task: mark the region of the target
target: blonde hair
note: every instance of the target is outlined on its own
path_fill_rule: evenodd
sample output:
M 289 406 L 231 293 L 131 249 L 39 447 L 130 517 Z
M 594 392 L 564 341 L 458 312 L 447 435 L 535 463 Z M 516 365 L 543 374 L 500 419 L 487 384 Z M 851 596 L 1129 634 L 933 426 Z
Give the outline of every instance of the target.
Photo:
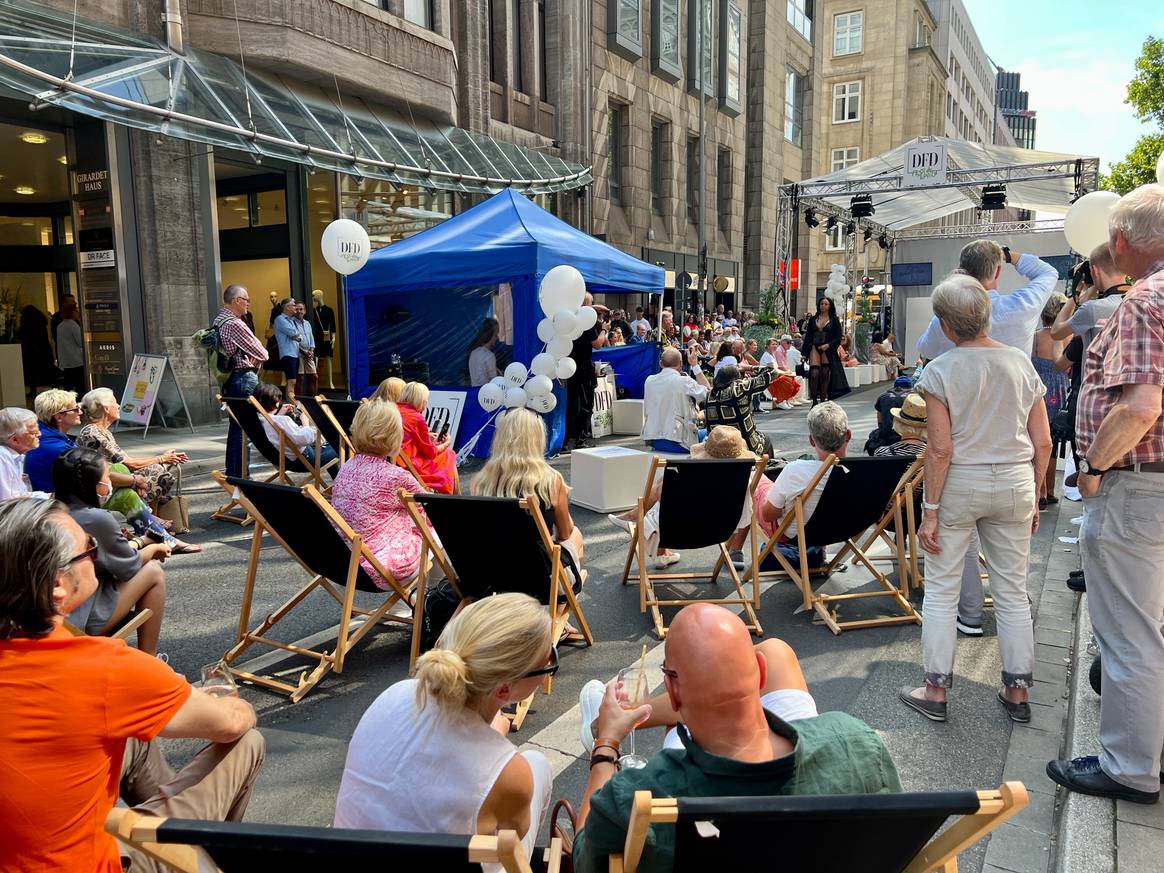
M 988 328 L 990 323 L 991 307 L 989 296 L 979 281 L 970 275 L 953 273 L 935 288 L 931 300 L 934 314 L 961 341 L 972 340 Z
M 418 382 L 408 382 L 401 391 L 400 397 L 397 402 L 407 404 L 411 406 L 419 412 L 423 412 L 427 405 L 429 397 L 429 389 L 424 383 Z
M 371 399 L 395 403 L 399 402 L 402 392 L 407 383 L 402 379 L 397 377 L 389 377 L 381 382 Z
M 80 404 L 87 419 L 91 422 L 100 422 L 105 416 L 104 406 L 109 403 L 118 403 L 116 396 L 109 388 L 98 387 L 85 394 L 80 400 Z
M 374 400 L 360 406 L 354 417 L 351 435 L 353 444 L 357 452 L 380 457 L 394 458 L 400 452 L 403 436 L 402 421 L 399 411 L 394 403 L 378 400 Z
M 54 425 L 54 416 L 77 405 L 76 392 L 59 389 L 49 389 L 35 396 L 34 403 L 34 410 L 39 420 L 50 427 Z
M 417 708 L 423 709 L 429 699 L 444 707 L 473 707 L 485 698 L 499 685 L 520 680 L 524 674 L 545 664 L 549 657 L 551 625 L 548 610 L 527 594 L 507 593 L 488 597 L 470 604 L 451 620 L 441 634 L 436 647 L 418 658 L 415 672 Z
M 544 457 L 546 448 L 546 428 L 542 417 L 529 410 L 519 408 L 508 410 L 497 423 L 490 457 L 474 479 L 472 491 L 475 495 L 518 498 L 532 494 L 537 496 L 543 507 L 552 507 L 554 487 L 560 475 L 547 464 Z
M 1067 296 L 1056 293 L 1050 296 L 1043 309 L 1041 315 L 1042 324 L 1045 326 L 1051 326 L 1067 302 Z

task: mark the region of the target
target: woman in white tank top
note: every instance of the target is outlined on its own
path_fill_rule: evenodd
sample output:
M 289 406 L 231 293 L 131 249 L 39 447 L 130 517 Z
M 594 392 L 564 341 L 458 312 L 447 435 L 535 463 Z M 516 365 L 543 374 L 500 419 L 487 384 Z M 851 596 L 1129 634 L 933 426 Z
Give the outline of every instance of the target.
M 517 830 L 529 855 L 550 799 L 553 772 L 540 752 L 519 753 L 506 736 L 510 722 L 500 712 L 504 705 L 524 699 L 557 669 L 557 654 L 551 643 L 549 613 L 534 598 L 520 594 L 502 594 L 470 604 L 447 625 L 436 647 L 419 658 L 414 678 L 398 682 L 382 693 L 361 718 L 350 744 L 339 791 L 334 822 L 335 827 L 446 834 L 492 834 L 505 829 Z

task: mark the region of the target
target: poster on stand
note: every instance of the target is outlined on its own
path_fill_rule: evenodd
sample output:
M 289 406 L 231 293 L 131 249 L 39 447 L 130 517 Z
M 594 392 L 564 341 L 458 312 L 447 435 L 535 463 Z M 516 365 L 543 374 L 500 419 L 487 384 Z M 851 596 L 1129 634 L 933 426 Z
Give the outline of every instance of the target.
M 121 403 L 122 419 L 128 423 L 147 425 L 150 421 L 157 395 L 169 363 L 168 357 L 161 355 L 137 354 L 134 358 L 127 378 L 125 391 Z
M 615 378 L 612 373 L 598 378 L 594 396 L 594 402 L 591 419 L 592 434 L 595 438 L 607 436 L 613 434 L 613 403 L 616 397 L 616 389 Z
M 455 445 L 465 403 L 467 392 L 452 390 L 431 390 L 425 414 L 426 421 L 435 439 L 441 432 L 446 423 L 449 428 L 448 435 L 451 440 L 451 444 Z

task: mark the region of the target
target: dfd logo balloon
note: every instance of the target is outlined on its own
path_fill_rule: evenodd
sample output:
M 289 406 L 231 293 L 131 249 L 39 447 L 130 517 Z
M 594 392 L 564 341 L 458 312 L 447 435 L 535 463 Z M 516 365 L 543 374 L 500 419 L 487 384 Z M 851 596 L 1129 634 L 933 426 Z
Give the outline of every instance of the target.
M 322 253 L 327 264 L 340 275 L 350 275 L 364 266 L 370 253 L 370 243 L 368 234 L 361 224 L 349 219 L 339 219 L 330 223 L 324 230 L 321 240 Z

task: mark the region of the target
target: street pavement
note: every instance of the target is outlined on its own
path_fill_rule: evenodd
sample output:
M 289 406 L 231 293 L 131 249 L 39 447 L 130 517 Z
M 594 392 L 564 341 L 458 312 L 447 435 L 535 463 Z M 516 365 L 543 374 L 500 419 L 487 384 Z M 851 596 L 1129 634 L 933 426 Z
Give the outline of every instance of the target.
M 1022 778 L 1031 793 L 1031 807 L 997 834 L 988 848 L 984 840 L 961 856 L 962 871 L 1041 873 L 1055 868 L 1052 836 L 1057 827 L 1055 787 L 1042 771 L 1046 760 L 1058 756 L 1068 718 L 1067 681 L 1074 636 L 1075 598 L 1062 584 L 1068 569 L 1078 566 L 1075 548 L 1057 539 L 1078 533 L 1069 519 L 1081 512 L 1079 505 L 1063 501 L 1060 512 L 1045 512 L 1031 551 L 1030 584 L 1038 640 L 1034 725 L 1013 730 L 996 698 L 1001 667 L 992 611 L 987 610 L 984 638 L 959 638 L 948 723 L 931 723 L 896 700 L 901 686 L 921 684 L 920 625 L 851 630 L 837 637 L 796 610 L 802 598 L 788 580 L 764 585 L 759 614 L 766 636 L 780 636 L 795 648 L 820 711 L 842 710 L 862 719 L 878 731 L 892 754 L 906 791 L 995 788 L 1006 778 Z M 407 675 L 409 639 L 404 629 L 377 629 L 348 655 L 342 675 L 331 674 L 299 704 L 259 688 L 245 687 L 242 695 L 256 706 L 269 753 L 247 814 L 254 821 L 321 825 L 330 824 L 348 741 L 363 711 L 383 689 Z M 587 679 L 610 679 L 619 669 L 637 662 L 645 645 L 651 662 L 661 661 L 662 648 L 639 609 L 637 586 L 619 584 L 629 538 L 600 514 L 575 506 L 572 515 L 585 534 L 585 564 L 591 577 L 580 599 L 598 643 L 592 648 L 563 646 L 562 666 L 549 697 L 539 695 L 515 743 L 547 753 L 556 774 L 554 794 L 578 805 L 588 773 L 578 736 L 577 694 Z M 176 556 L 167 561 L 167 611 L 161 644 L 173 668 L 196 680 L 201 666 L 219 659 L 234 642 L 252 529 L 208 520 L 225 495 L 205 473 L 220 465 L 225 442 L 225 426 L 188 431 L 154 431 L 141 445 L 186 448 L 193 456 L 186 480 L 194 529 L 185 539 L 205 545 L 202 555 Z M 270 538 L 263 545 L 252 621 L 275 609 L 308 579 L 303 570 Z M 339 615 L 336 603 L 318 591 L 285 618 L 274 637 L 287 642 L 307 639 L 333 627 Z M 760 428 L 772 437 L 778 455 L 794 457 L 808 450 L 805 407 L 759 415 Z M 875 421 L 872 402 L 890 383 L 882 383 L 844 397 L 858 454 Z M 829 584 L 851 589 L 868 581 L 869 573 L 859 566 L 834 576 Z M 167 741 L 167 753 L 177 763 L 197 749 L 192 741 Z M 481 556 L 505 572 L 505 544 L 501 541 Z M 659 731 L 639 732 L 639 747 L 649 753 L 661 746 Z M 683 566 L 710 566 L 710 549 L 701 554 L 684 554 Z M 121 444 L 132 455 L 140 438 L 126 433 Z M 282 664 L 289 678 L 300 674 L 304 662 Z M 554 462 L 569 477 L 569 455 Z M 642 448 L 636 437 L 610 441 Z M 356 602 L 371 605 L 375 599 L 361 593 Z M 872 614 L 887 606 L 859 606 Z

